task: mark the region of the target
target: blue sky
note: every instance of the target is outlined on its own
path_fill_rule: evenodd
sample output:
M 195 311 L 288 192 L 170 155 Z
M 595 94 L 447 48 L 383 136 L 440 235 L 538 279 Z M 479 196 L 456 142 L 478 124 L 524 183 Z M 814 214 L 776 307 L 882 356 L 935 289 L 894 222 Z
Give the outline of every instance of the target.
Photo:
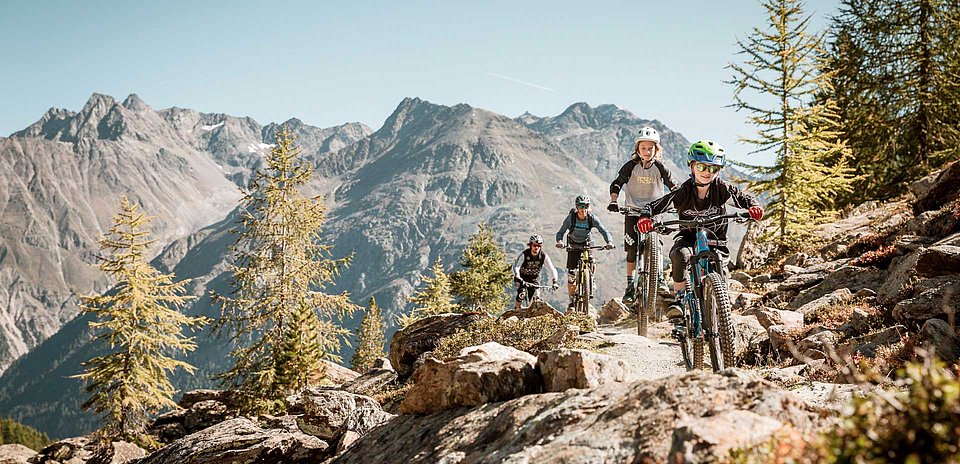
M 134 92 L 156 109 L 174 106 L 253 117 L 262 124 L 294 117 L 322 127 L 358 120 L 377 130 L 403 97 L 416 96 L 440 104 L 466 103 L 513 117 L 527 111 L 541 116 L 558 114 L 571 104 L 582 100 L 592 105 L 614 103 L 644 118 L 657 119 L 691 139 L 715 139 L 740 160 L 766 164 L 770 157 L 746 157 L 749 148 L 736 143 L 737 136 L 753 135 L 744 115 L 724 106 L 732 102 L 732 88 L 722 82 L 732 75 L 723 67 L 735 58 L 736 40 L 764 21 L 764 13 L 756 1 L 675 0 L 670 2 L 460 2 L 256 2 L 0 1 L 0 134 L 7 135 L 36 121 L 50 106 L 78 110 L 93 91 L 121 98 Z M 838 7 L 837 0 L 810 0 L 805 4 L 815 30 L 823 29 Z

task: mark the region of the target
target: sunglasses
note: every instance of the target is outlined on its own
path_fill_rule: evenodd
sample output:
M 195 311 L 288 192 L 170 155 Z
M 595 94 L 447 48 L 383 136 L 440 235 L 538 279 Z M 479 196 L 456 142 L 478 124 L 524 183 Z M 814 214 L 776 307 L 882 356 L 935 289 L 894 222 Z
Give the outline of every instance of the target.
M 695 169 L 700 172 L 708 171 L 712 174 L 718 173 L 722 168 L 721 166 L 702 164 L 704 163 L 695 163 Z
M 577 209 L 581 210 L 585 210 L 589 208 L 589 205 L 582 205 L 578 204 L 577 206 L 576 204 Z
M 530 245 L 531 248 L 535 247 L 540 248 L 541 246 L 541 244 L 532 243 L 534 244 L 530 244 Z

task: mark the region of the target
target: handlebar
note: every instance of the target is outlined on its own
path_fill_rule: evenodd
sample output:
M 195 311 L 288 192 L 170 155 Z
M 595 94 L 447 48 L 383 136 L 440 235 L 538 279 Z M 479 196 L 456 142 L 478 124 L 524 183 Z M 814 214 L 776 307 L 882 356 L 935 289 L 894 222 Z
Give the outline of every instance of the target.
M 599 250 L 605 250 L 607 246 L 600 246 L 596 245 L 583 247 L 584 246 L 575 246 L 567 245 L 563 247 L 565 250 L 576 251 Z
M 743 212 L 739 213 L 733 213 L 717 216 L 701 218 L 696 218 L 689 220 L 673 220 L 654 223 L 654 229 L 660 233 L 667 232 L 674 232 L 684 228 L 701 228 L 727 220 L 734 220 L 734 222 L 741 223 L 752 220 L 748 212 Z M 671 228 L 667 226 L 679 226 L 676 228 Z

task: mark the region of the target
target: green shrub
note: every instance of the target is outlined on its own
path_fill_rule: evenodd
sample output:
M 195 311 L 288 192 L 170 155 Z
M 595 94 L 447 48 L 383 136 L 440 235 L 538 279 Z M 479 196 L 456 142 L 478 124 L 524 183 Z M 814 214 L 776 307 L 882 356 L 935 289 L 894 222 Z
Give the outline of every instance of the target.
M 20 444 L 37 451 L 50 444 L 51 442 L 47 435 L 31 427 L 23 425 L 12 419 L 4 418 L 0 418 L 0 444 Z
M 903 387 L 903 391 L 888 392 L 880 391 L 867 397 L 855 397 L 853 401 L 853 413 L 845 418 L 841 427 L 825 437 L 825 449 L 829 462 L 884 463 L 888 462 L 925 463 L 960 462 L 960 384 L 956 372 L 948 369 L 931 355 L 925 353 L 918 362 L 908 362 L 900 372 L 898 384 Z
M 589 332 L 596 330 L 596 323 L 588 316 L 574 313 L 558 317 L 548 315 L 524 319 L 513 319 L 499 320 L 494 317 L 484 317 L 466 328 L 450 336 L 442 338 L 433 351 L 433 356 L 439 359 L 454 357 L 464 348 L 490 342 L 494 342 L 534 354 L 540 351 L 564 347 L 572 348 L 577 347 L 583 348 L 587 346 L 572 339 L 561 340 L 557 343 L 547 344 L 539 343 L 567 325 L 576 325 L 583 331 Z

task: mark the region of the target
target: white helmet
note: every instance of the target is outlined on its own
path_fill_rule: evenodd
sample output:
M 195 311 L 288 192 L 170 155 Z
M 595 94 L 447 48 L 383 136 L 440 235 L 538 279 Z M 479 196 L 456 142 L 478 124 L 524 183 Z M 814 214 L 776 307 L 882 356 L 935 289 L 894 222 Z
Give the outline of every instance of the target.
M 651 127 L 644 127 L 640 129 L 639 134 L 640 134 L 635 143 L 638 143 L 642 141 L 651 141 L 660 146 L 660 136 L 659 132 L 655 129 Z

